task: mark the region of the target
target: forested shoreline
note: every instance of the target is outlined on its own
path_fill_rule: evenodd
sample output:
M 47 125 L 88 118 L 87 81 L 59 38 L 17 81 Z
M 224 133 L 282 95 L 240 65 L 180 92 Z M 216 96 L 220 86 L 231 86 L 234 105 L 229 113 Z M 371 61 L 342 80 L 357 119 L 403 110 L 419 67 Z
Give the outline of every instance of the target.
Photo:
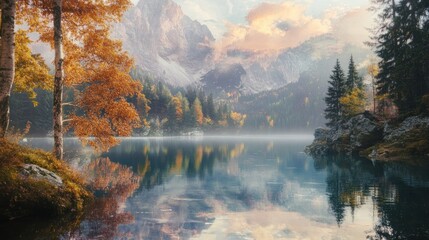
M 371 77 L 372 99 L 370 103 L 372 107 L 366 108 L 365 104 L 367 100 L 360 79 L 356 74 L 354 65 L 351 58 L 347 76 L 346 77 L 338 60 L 332 72 L 330 84 L 325 101 L 327 105 L 325 115 L 329 129 L 320 128 L 316 130 L 314 143 L 306 149 L 313 154 L 357 154 L 374 160 L 388 160 L 409 159 L 416 156 L 425 158 L 429 156 L 429 85 L 429 32 L 428 3 L 423 1 L 392 1 L 376 0 L 373 10 L 378 14 L 379 24 L 374 31 L 373 42 L 369 43 L 374 49 L 380 61 L 368 67 L 368 73 Z M 364 113 L 364 109 L 370 109 Z

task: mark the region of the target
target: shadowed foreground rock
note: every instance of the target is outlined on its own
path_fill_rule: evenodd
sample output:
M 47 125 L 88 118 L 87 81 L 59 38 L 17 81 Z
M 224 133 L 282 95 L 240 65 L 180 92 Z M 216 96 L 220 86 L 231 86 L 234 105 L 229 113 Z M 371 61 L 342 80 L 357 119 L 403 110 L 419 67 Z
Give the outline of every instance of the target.
M 44 217 L 69 215 L 72 213 L 76 214 L 82 211 L 87 202 L 92 198 L 92 194 L 86 189 L 86 185 L 83 179 L 69 167 L 65 162 L 57 160 L 49 153 L 39 150 L 30 149 L 0 138 L 0 220 L 5 219 L 13 219 L 30 216 Z
M 332 129 L 322 128 L 316 129 L 314 142 L 306 148 L 306 152 L 312 155 L 342 154 L 353 155 L 360 155 L 364 157 L 376 160 L 387 160 L 404 159 L 416 156 L 423 157 L 427 157 L 429 153 L 429 117 L 421 116 L 416 116 L 410 117 L 398 124 L 383 123 L 367 111 L 354 117 L 348 121 Z

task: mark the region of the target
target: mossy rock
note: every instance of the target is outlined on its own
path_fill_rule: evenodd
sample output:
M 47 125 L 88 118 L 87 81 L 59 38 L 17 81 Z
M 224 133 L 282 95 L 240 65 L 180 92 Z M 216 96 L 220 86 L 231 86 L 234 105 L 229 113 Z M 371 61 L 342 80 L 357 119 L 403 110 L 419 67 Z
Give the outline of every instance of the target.
M 418 157 L 419 158 L 425 157 L 425 158 L 429 157 L 429 139 L 423 138 L 416 138 L 412 140 L 408 139 L 401 142 L 384 142 L 377 145 L 369 148 L 360 152 L 360 156 L 367 157 L 377 160 L 387 161 L 392 160 L 406 160 Z
M 10 219 L 33 215 L 36 216 L 46 216 L 63 215 L 75 212 L 76 213 L 82 211 L 86 202 L 92 199 L 92 195 L 86 188 L 83 179 L 64 162 L 56 159 L 49 153 L 40 150 L 36 150 L 25 147 L 0 139 L 0 218 L 6 219 Z M 50 171 L 59 176 L 63 182 L 62 186 L 57 186 L 48 181 L 27 177 L 22 174 L 22 169 L 25 164 L 33 164 Z

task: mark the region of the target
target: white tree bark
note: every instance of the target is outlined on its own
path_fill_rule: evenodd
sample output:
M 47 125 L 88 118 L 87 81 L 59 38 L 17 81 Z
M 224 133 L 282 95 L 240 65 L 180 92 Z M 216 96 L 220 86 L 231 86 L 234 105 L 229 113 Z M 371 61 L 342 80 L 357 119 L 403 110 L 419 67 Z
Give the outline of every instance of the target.
M 64 83 L 63 64 L 64 60 L 63 51 L 63 46 L 62 39 L 63 41 L 62 28 L 62 0 L 54 0 L 53 14 L 54 20 L 54 34 L 55 56 L 55 66 L 54 89 L 53 112 L 54 134 L 54 153 L 57 159 L 63 159 L 63 111 L 62 107 L 63 97 L 63 87 Z
M 12 89 L 14 79 L 15 71 L 15 58 L 14 54 L 15 50 L 15 24 L 16 4 L 15 0 L 1 0 L 1 8 L 2 12 L 1 17 L 1 26 L 0 35 L 1 39 L 0 42 L 1 46 L 0 53 L 0 137 L 4 137 L 7 131 L 9 123 L 9 106 L 10 96 Z

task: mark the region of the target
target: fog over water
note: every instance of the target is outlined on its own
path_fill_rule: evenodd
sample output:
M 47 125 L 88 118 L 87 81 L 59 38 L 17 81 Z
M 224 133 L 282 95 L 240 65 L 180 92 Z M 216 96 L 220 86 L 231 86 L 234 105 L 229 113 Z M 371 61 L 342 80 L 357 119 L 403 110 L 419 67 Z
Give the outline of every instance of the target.
M 120 145 L 103 154 L 94 154 L 89 148 L 82 148 L 77 139 L 66 139 L 66 146 L 70 162 L 90 179 L 102 186 L 111 186 L 112 191 L 97 196 L 96 203 L 77 225 L 63 223 L 56 235 L 88 239 L 99 237 L 106 239 L 132 238 L 137 239 L 366 239 L 399 239 L 423 239 L 429 236 L 428 204 L 429 188 L 428 163 L 417 163 L 411 165 L 398 162 L 386 163 L 339 156 L 312 158 L 302 151 L 313 139 L 312 135 L 250 136 L 211 136 L 191 137 L 125 138 Z M 13 225 L 0 230 L 10 237 L 16 238 L 17 226 L 23 231 L 32 231 L 34 225 Z M 27 144 L 47 149 L 51 147 L 51 139 L 29 139 Z M 52 228 L 56 224 L 46 223 L 45 228 Z M 39 230 L 42 238 L 47 233 Z

